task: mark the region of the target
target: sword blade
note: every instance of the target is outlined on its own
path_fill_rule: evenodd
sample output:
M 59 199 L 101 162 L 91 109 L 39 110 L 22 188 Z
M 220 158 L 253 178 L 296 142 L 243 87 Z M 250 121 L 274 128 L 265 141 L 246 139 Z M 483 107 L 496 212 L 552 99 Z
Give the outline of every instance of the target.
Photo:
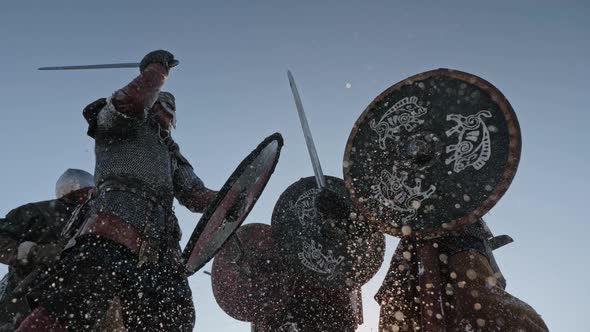
M 325 180 L 312 136 L 302 104 L 301 99 L 299 94 L 291 72 L 288 69 L 288 77 L 290 85 L 294 98 L 297 110 L 301 124 L 305 139 L 307 147 L 310 157 L 316 180 L 317 185 L 319 189 L 326 187 Z
M 126 68 L 139 68 L 140 63 L 116 63 L 114 64 L 108 64 L 86 65 L 65 66 L 43 67 L 37 69 L 39 70 L 76 70 L 99 69 L 103 69 Z

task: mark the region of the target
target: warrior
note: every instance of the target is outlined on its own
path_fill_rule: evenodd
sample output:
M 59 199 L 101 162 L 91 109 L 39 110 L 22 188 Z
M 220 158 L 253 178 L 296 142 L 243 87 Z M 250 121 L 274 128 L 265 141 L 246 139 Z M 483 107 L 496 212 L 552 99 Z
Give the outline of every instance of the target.
M 61 235 L 62 231 L 75 209 L 89 198 L 94 182 L 92 175 L 82 170 L 74 169 L 67 169 L 57 181 L 55 191 L 56 199 L 26 204 L 11 210 L 4 219 L 0 219 L 0 262 L 9 266 L 9 270 L 0 283 L 0 331 L 14 331 L 22 319 L 30 312 L 29 307 L 24 297 L 12 293 L 16 287 L 33 271 L 44 268 L 57 259 L 65 243 L 61 242 Z
M 430 240 L 439 250 L 439 260 L 442 279 L 441 283 L 445 286 L 444 299 L 444 319 L 447 331 L 466 331 L 471 332 L 494 331 L 514 331 L 545 332 L 549 331 L 539 314 L 529 305 L 506 292 L 506 281 L 497 264 L 492 251 L 513 241 L 506 235 L 494 237 L 484 221 L 480 218 L 476 223 L 468 225 L 457 231 Z M 381 307 L 379 332 L 415 331 L 422 330 L 420 299 L 420 287 L 418 279 L 420 267 L 416 259 L 416 242 L 410 238 L 404 238 L 400 242 L 393 257 L 386 278 L 375 298 Z M 322 190 L 317 198 L 318 209 L 322 215 L 346 214 L 351 211 L 349 203 L 331 190 Z
M 345 150 L 344 178 L 354 204 L 364 219 L 375 224 L 382 232 L 402 238 L 386 278 L 376 298 L 381 307 L 380 331 L 547 331 L 545 324 L 531 307 L 506 292 L 504 280 L 495 262 L 492 250 L 513 241 L 507 236 L 494 237 L 481 219 L 504 195 L 516 173 L 521 151 L 520 127 L 514 110 L 503 94 L 489 82 L 472 74 L 450 69 L 436 69 L 411 76 L 393 85 L 376 97 L 355 122 Z
M 284 191 L 274 208 L 272 224 L 274 238 L 280 247 L 289 271 L 289 278 L 294 278 L 294 285 L 290 291 L 291 295 L 282 308 L 275 314 L 267 316 L 253 322 L 253 331 L 259 332 L 274 331 L 302 331 L 353 332 L 362 322 L 362 305 L 360 301 L 360 288 L 378 269 L 382 262 L 382 255 L 366 255 L 373 250 L 384 252 L 384 235 L 374 233 L 366 222 L 352 218 L 352 206 L 343 181 L 337 178 L 324 176 L 299 94 L 292 73 L 288 71 L 288 78 L 303 131 L 314 172 L 315 178 L 302 178 Z
M 296 240 L 301 241 L 313 238 L 330 246 L 328 240 L 342 242 L 342 247 L 332 247 L 336 252 L 350 257 L 339 256 L 341 260 L 349 260 L 353 256 L 353 261 L 364 260 L 363 264 L 358 263 L 346 268 L 353 270 L 355 275 L 366 275 L 362 280 L 352 280 L 349 275 L 345 278 L 339 275 L 328 283 L 325 278 L 320 278 L 304 264 L 287 263 L 291 272 L 286 279 L 293 280 L 293 285 L 289 291 L 290 295 L 284 306 L 275 313 L 266 316 L 253 322 L 253 331 L 260 332 L 283 331 L 311 332 L 315 331 L 336 332 L 354 332 L 362 322 L 361 285 L 371 277 L 381 264 L 379 257 L 368 258 L 360 255 L 358 251 L 365 253 L 382 244 L 383 236 L 367 235 L 370 231 L 362 221 L 351 219 L 352 206 L 349 198 L 336 191 L 341 180 L 333 177 L 326 177 L 326 182 L 334 188 L 323 188 L 313 192 L 312 202 L 305 206 L 305 210 L 313 210 L 311 223 L 318 225 L 319 231 L 308 233 L 298 228 L 296 232 L 307 234 Z M 301 188 L 304 183 L 311 184 L 313 178 L 306 178 L 286 190 L 282 197 L 287 196 L 297 186 Z M 282 211 L 281 197 L 274 211 Z M 278 214 L 273 214 L 273 223 L 279 219 Z M 307 197 L 304 193 L 299 197 L 298 202 Z M 323 256 L 320 251 L 309 256 Z M 277 228 L 283 226 L 278 222 L 272 225 Z M 327 269 L 322 272 L 329 270 L 334 274 L 335 266 L 331 269 Z M 289 213 L 302 212 L 298 210 Z M 339 272 L 343 267 L 338 267 Z
M 39 306 L 21 323 L 18 331 L 80 331 L 89 330 L 100 324 L 111 303 L 118 298 L 126 328 L 131 331 L 192 331 L 194 324 L 194 306 L 184 267 L 180 261 L 180 229 L 173 211 L 173 198 L 194 212 L 202 212 L 213 200 L 218 192 L 206 188 L 171 137 L 171 132 L 175 125 L 175 99 L 172 94 L 160 91 L 170 71 L 178 62 L 170 52 L 159 50 L 147 54 L 140 63 L 140 75 L 109 98 L 102 98 L 88 105 L 84 110 L 84 115 L 89 124 L 88 135 L 95 139 L 95 180 L 96 192 L 79 233 L 62 255 L 59 272 L 49 277 L 45 288 L 28 296 Z
M 476 223 L 465 226 L 462 230 L 431 240 L 439 249 L 440 257 L 441 284 L 445 285 L 444 290 L 444 324 L 447 331 L 466 331 L 470 332 L 493 331 L 510 331 L 545 332 L 549 331 L 539 314 L 529 305 L 506 292 L 506 282 L 495 261 L 492 250 L 510 242 L 511 238 L 504 236 L 494 237 L 483 220 L 479 219 Z M 416 242 L 409 239 L 402 239 L 398 245 L 385 280 L 375 298 L 381 307 L 379 331 L 384 332 L 421 330 L 420 289 L 418 280 L 419 266 L 416 261 Z

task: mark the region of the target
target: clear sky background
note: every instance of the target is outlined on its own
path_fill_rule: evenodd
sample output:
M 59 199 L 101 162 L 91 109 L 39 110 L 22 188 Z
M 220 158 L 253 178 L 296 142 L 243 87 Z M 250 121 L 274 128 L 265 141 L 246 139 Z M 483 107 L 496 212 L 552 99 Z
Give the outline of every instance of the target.
M 494 232 L 511 234 L 517 242 L 498 251 L 496 256 L 508 280 L 508 290 L 537 309 L 552 331 L 588 331 L 590 252 L 588 209 L 589 168 L 588 103 L 590 43 L 590 6 L 584 1 L 229 1 L 4 1 L 0 7 L 0 216 L 22 203 L 53 198 L 55 180 L 68 167 L 94 170 L 93 140 L 86 136 L 86 124 L 80 112 L 85 105 L 120 88 L 138 73 L 134 69 L 66 72 L 38 72 L 39 66 L 139 61 L 149 51 L 162 48 L 172 51 L 182 63 L 172 71 L 165 88 L 177 95 L 178 129 L 174 136 L 202 179 L 212 188 L 219 188 L 240 161 L 266 136 L 279 130 L 286 141 L 276 172 L 247 221 L 268 223 L 277 197 L 289 184 L 312 173 L 285 71 L 290 67 L 298 84 L 325 173 L 341 177 L 344 147 L 353 123 L 372 99 L 392 84 L 422 71 L 445 67 L 473 73 L 491 82 L 507 96 L 517 113 L 522 130 L 523 150 L 519 170 L 509 192 L 486 217 Z M 196 331 L 249 331 L 249 324 L 231 319 L 218 307 L 212 295 L 209 276 L 201 272 L 190 278 L 197 312 Z M 388 237 L 386 259 L 381 271 L 363 288 L 365 324 L 358 331 L 376 331 L 379 310 L 372 298 L 382 281 L 398 239 Z M 178 208 L 186 241 L 199 216 Z

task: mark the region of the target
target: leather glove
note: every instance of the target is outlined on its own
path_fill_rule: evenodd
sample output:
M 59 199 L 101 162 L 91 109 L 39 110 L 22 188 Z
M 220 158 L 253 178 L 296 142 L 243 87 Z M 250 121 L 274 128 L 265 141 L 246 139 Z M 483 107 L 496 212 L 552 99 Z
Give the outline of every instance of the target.
M 140 63 L 140 73 L 143 73 L 148 66 L 153 63 L 158 63 L 162 65 L 166 68 L 167 72 L 172 68 L 179 64 L 179 61 L 175 59 L 173 54 L 167 51 L 163 50 L 157 50 L 151 52 L 144 56 Z

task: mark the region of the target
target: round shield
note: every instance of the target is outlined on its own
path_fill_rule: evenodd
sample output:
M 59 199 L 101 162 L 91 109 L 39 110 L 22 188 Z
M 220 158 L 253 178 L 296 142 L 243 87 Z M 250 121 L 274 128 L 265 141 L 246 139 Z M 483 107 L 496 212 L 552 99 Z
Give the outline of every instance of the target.
M 237 231 L 216 255 L 213 261 L 211 278 L 213 293 L 218 304 L 227 314 L 236 319 L 244 321 L 253 321 L 258 317 L 270 314 L 281 308 L 284 300 L 289 298 L 283 294 L 287 293 L 288 278 L 283 268 L 272 239 L 270 225 L 258 223 L 243 225 Z
M 192 275 L 207 263 L 242 223 L 253 207 L 269 180 L 278 161 L 283 142 L 282 137 L 278 132 L 267 138 L 241 162 L 219 192 L 213 203 L 205 211 L 192 234 L 182 254 L 182 258 L 188 275 Z
M 515 174 L 520 157 L 521 141 L 518 121 L 510 104 L 500 91 L 488 82 L 471 74 L 445 69 L 440 69 L 416 75 L 394 85 L 375 98 L 355 123 L 347 143 L 344 160 L 344 178 L 354 204 L 367 219 L 386 233 L 398 236 L 416 235 L 431 236 L 474 222 L 492 208 L 507 190 Z
M 301 179 L 290 186 L 281 194 L 274 208 L 272 218 L 272 232 L 274 239 L 288 263 L 290 269 L 308 283 L 316 287 L 335 288 L 349 288 L 364 284 L 377 272 L 383 260 L 385 242 L 383 234 L 375 231 L 372 226 L 364 222 L 350 218 L 346 220 L 333 220 L 325 219 L 317 212 L 315 200 L 319 191 L 314 176 Z M 326 176 L 326 185 L 349 201 L 349 196 L 343 180 L 334 177 Z

